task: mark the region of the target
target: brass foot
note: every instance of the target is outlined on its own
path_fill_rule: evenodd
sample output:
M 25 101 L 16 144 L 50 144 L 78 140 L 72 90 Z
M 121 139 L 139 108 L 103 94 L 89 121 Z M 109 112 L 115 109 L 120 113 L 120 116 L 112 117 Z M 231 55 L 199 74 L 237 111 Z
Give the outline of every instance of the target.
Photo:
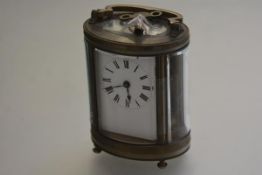
M 158 167 L 158 168 L 162 169 L 166 167 L 167 165 L 166 161 L 164 160 L 160 160 L 162 161 L 159 161 L 157 165 Z
M 96 147 L 94 147 L 93 150 L 94 153 L 100 153 L 102 150 L 100 148 Z

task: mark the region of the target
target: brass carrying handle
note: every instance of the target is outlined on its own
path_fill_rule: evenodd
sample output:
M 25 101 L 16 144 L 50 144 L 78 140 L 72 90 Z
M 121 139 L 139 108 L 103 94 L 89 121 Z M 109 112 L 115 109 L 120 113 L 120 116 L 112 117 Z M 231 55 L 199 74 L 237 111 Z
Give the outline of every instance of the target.
M 182 22 L 183 20 L 183 19 L 182 15 L 176 12 L 171 11 L 158 8 L 143 6 L 135 5 L 131 5 L 115 4 L 116 5 L 112 5 L 106 6 L 105 10 L 106 9 L 109 10 L 118 11 L 129 12 L 127 11 L 138 12 L 142 12 L 140 11 L 148 12 L 152 12 L 157 11 L 162 12 L 162 15 L 169 19 L 170 23 L 177 22 L 177 21 Z

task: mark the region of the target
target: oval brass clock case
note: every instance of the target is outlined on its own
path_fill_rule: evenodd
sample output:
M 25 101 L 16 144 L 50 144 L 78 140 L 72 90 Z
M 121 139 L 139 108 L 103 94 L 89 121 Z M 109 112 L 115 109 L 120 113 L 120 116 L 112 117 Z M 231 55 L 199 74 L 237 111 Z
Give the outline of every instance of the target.
M 94 143 L 96 152 L 103 150 L 111 154 L 121 157 L 139 160 L 157 160 L 161 161 L 178 156 L 186 152 L 190 146 L 190 130 L 185 129 L 184 123 L 182 122 L 184 115 L 184 106 L 179 103 L 184 101 L 183 91 L 184 93 L 183 80 L 183 69 L 184 61 L 183 54 L 179 54 L 189 45 L 189 29 L 183 22 L 182 16 L 178 13 L 156 8 L 128 5 L 113 5 L 101 10 L 96 10 L 92 12 L 92 17 L 84 23 L 84 31 L 86 47 L 89 88 L 91 121 L 91 127 L 92 139 Z M 140 144 L 144 140 L 135 140 L 133 144 L 122 142 L 120 141 L 126 139 L 132 140 L 132 138 L 126 138 L 120 135 L 102 131 L 99 128 L 99 122 L 97 100 L 95 68 L 95 59 L 94 50 L 99 49 L 107 52 L 131 56 L 155 56 L 156 68 L 156 81 L 157 121 L 157 138 L 156 142 Z M 115 18 L 119 18 L 122 20 L 126 20 L 135 16 L 137 12 L 145 14 L 149 18 L 153 20 L 158 20 L 169 25 L 171 29 L 166 34 L 157 36 L 143 36 L 120 34 L 114 33 L 101 29 L 97 23 Z M 167 101 L 167 92 L 168 86 L 172 86 L 171 100 L 174 108 L 172 117 L 178 124 L 172 122 L 172 127 L 181 127 L 178 133 L 175 129 L 171 132 L 175 137 L 168 141 L 167 124 L 167 112 L 168 108 Z M 167 77 L 167 71 L 172 72 L 172 77 Z M 167 78 L 172 79 L 171 84 L 167 84 Z M 167 70 L 168 64 L 171 64 L 171 70 Z

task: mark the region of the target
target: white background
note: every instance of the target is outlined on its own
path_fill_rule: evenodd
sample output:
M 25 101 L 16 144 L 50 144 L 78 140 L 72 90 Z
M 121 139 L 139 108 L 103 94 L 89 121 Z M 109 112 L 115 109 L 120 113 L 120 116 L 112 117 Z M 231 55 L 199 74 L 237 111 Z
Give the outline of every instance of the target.
M 262 29 L 262 3 L 258 0 L 184 0 L 176 1 L 172 0 L 136 1 L 141 4 L 176 10 L 184 15 L 185 23 L 191 28 L 191 43 L 189 51 L 189 71 L 190 107 L 192 131 L 192 147 L 186 155 L 177 159 L 168 161 L 169 165 L 165 170 L 156 169 L 156 162 L 144 162 L 121 159 L 104 153 L 96 155 L 91 151 L 88 96 L 86 76 L 86 68 L 82 27 L 83 22 L 90 16 L 91 9 L 102 8 L 109 3 L 127 3 L 131 1 L 65 0 L 15 0 L 0 0 L 0 175 L 133 175 L 162 174 L 169 175 L 173 174 L 180 175 L 260 175 L 262 171 L 262 117 L 261 113 L 262 107 L 262 59 L 261 55 Z

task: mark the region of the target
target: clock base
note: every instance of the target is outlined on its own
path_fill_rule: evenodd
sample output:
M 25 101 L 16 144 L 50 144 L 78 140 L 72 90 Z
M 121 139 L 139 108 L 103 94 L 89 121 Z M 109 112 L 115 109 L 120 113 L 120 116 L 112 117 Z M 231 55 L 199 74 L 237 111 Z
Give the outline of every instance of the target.
M 95 149 L 101 150 L 98 152 L 104 151 L 110 154 L 120 157 L 130 159 L 146 161 L 159 161 L 157 165 L 158 165 L 159 168 L 164 168 L 168 165 L 165 161 L 165 160 L 177 157 L 187 152 L 190 147 L 190 133 L 189 133 L 184 137 L 171 143 L 164 144 L 160 144 L 140 145 L 123 143 L 109 138 L 104 136 L 100 133 L 95 131 L 92 131 L 92 140 L 96 146 L 95 145 Z

